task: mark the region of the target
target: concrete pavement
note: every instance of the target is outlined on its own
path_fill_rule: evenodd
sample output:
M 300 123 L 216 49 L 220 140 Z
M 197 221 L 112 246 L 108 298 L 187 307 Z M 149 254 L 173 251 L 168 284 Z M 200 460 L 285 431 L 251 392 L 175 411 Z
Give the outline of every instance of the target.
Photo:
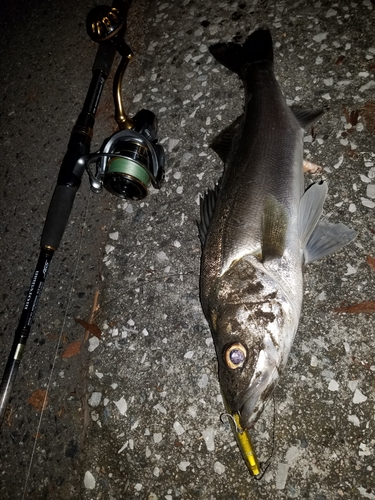
M 287 498 L 319 500 L 375 499 L 375 376 L 374 313 L 337 313 L 334 308 L 375 300 L 375 272 L 365 258 L 374 255 L 375 160 L 374 145 L 375 56 L 374 26 L 375 8 L 372 1 L 221 2 L 186 0 L 179 3 L 133 0 L 126 39 L 135 54 L 123 81 L 125 107 L 131 115 L 145 107 L 159 117 L 159 136 L 167 154 L 166 181 L 161 191 L 153 190 L 143 202 L 124 202 L 107 193 L 92 195 L 85 176 L 62 245 L 55 256 L 23 360 L 7 418 L 1 430 L 0 497 L 6 499 L 187 499 L 221 500 Z M 218 382 L 215 353 L 208 327 L 200 307 L 198 290 L 200 247 L 195 220 L 199 217 L 198 197 L 219 179 L 223 164 L 207 146 L 214 136 L 241 113 L 243 94 L 238 78 L 214 62 L 207 48 L 216 41 L 242 40 L 257 26 L 270 27 L 275 45 L 275 71 L 289 103 L 314 107 L 328 105 L 330 110 L 305 137 L 305 158 L 324 167 L 321 174 L 310 174 L 306 181 L 325 178 L 330 186 L 324 214 L 332 221 L 342 221 L 358 231 L 357 241 L 342 251 L 306 268 L 304 307 L 298 334 L 285 372 L 269 406 L 253 432 L 254 445 L 263 464 L 272 454 L 270 467 L 260 482 L 250 477 L 242 461 L 227 422 L 218 419 L 223 409 Z M 1 334 L 2 370 L 37 258 L 40 234 L 62 157 L 87 89 L 96 48 L 85 33 L 85 17 L 96 2 L 67 0 L 62 2 L 16 0 L 1 6 L 1 186 Z M 116 129 L 110 85 L 108 81 L 98 112 L 93 150 Z M 74 318 L 89 321 L 96 291 L 100 292 L 95 320 L 102 332 L 100 340 L 92 336 L 75 355 L 66 358 L 66 347 L 84 339 L 84 329 Z M 48 391 L 47 407 L 40 412 L 36 391 Z

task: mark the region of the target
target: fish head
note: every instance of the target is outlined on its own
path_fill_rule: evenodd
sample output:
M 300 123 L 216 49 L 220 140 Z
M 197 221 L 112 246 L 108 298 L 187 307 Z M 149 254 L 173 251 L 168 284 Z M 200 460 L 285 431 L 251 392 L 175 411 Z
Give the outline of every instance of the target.
M 212 311 L 210 322 L 218 360 L 219 379 L 224 401 L 228 411 L 232 415 L 236 413 L 240 415 L 241 426 L 245 429 L 251 428 L 257 421 L 270 398 L 286 363 L 298 327 L 299 309 L 288 296 L 280 283 L 261 269 L 249 269 L 248 263 L 236 264 L 237 270 L 231 269 L 219 280 L 216 307 Z

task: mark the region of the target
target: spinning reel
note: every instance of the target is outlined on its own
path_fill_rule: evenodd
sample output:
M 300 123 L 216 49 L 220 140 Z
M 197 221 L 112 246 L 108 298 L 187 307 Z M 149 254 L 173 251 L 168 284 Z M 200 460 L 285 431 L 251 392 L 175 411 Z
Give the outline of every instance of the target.
M 121 198 L 129 198 L 135 200 L 140 200 L 146 196 L 150 182 L 154 188 L 160 189 L 164 176 L 164 152 L 162 146 L 157 143 L 157 130 L 156 117 L 151 111 L 141 110 L 133 117 L 134 128 L 129 130 L 121 130 L 105 140 L 100 150 L 96 153 L 89 155 L 86 160 L 86 169 L 89 175 L 92 192 L 100 193 L 103 187 L 113 194 Z M 96 170 L 94 175 L 91 167 L 92 163 L 96 163 Z
M 122 79 L 128 63 L 133 55 L 131 50 L 123 39 L 126 27 L 126 18 L 122 15 L 120 7 L 115 4 L 111 7 L 98 6 L 89 13 L 86 24 L 87 31 L 92 40 L 101 44 L 115 44 L 117 51 L 122 57 L 114 78 L 113 91 L 115 106 L 115 117 L 120 130 L 104 141 L 100 150 L 81 158 L 84 162 L 90 179 L 91 189 L 94 193 L 100 193 L 103 187 L 113 194 L 124 199 L 140 200 L 146 196 L 150 185 L 159 190 L 164 179 L 164 169 L 165 157 L 163 147 L 158 143 L 157 134 L 157 120 L 155 114 L 142 108 L 133 118 L 129 118 L 124 111 L 122 102 L 121 91 Z

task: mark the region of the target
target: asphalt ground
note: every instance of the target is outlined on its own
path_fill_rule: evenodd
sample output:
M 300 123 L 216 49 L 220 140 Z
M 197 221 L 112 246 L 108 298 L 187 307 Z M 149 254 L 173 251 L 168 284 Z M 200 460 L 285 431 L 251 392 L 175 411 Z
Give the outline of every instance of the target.
M 190 499 L 219 500 L 291 498 L 318 500 L 375 498 L 375 386 L 374 331 L 375 269 L 371 267 L 374 251 L 375 163 L 374 141 L 375 127 L 375 7 L 371 1 L 222 2 L 185 0 L 178 3 L 134 0 L 129 14 L 127 40 L 135 55 L 125 74 L 123 87 L 125 107 L 131 116 L 142 108 L 151 109 L 159 117 L 159 137 L 167 154 L 166 179 L 161 191 L 152 190 L 142 202 L 125 202 L 107 193 L 92 194 L 85 175 L 60 249 L 54 257 L 1 433 L 0 498 L 5 499 Z M 323 168 L 321 172 L 306 175 L 306 183 L 324 178 L 330 186 L 324 214 L 331 221 L 342 221 L 359 232 L 355 242 L 343 250 L 306 268 L 303 314 L 290 358 L 273 399 L 252 434 L 262 465 L 270 458 L 270 466 L 259 482 L 249 475 L 237 449 L 227 421 L 219 421 L 223 408 L 217 377 L 217 364 L 209 329 L 200 308 L 198 283 L 201 250 L 196 224 L 199 214 L 199 196 L 219 179 L 223 166 L 208 143 L 241 113 L 244 93 L 238 78 L 212 60 L 207 48 L 216 41 L 243 40 L 256 27 L 269 27 L 274 40 L 275 70 L 289 104 L 310 107 L 329 106 L 329 110 L 305 137 L 305 158 Z M 0 19 L 1 155 L 0 225 L 1 279 L 0 333 L 1 351 L 0 369 L 4 366 L 36 261 L 41 230 L 70 133 L 84 101 L 97 48 L 85 32 L 85 18 L 96 2 L 67 0 L 63 2 L 14 0 L 2 2 Z M 92 151 L 116 130 L 111 92 L 112 74 L 103 94 L 97 116 Z M 85 329 L 76 319 L 94 322 L 100 330 L 100 340 L 90 333 L 85 341 Z M 346 313 L 336 309 L 355 305 Z

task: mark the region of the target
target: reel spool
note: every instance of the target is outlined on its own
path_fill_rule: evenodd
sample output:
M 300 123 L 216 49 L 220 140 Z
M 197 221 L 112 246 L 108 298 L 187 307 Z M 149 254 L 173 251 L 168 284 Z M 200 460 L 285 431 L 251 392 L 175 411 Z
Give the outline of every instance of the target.
M 148 194 L 148 188 L 151 183 L 155 189 L 160 189 L 164 176 L 164 151 L 161 145 L 157 143 L 156 132 L 156 117 L 151 111 L 141 110 L 134 116 L 135 128 L 131 130 L 121 130 L 105 140 L 101 148 L 98 152 L 88 156 L 85 161 L 90 180 L 92 192 L 100 193 L 103 187 L 113 194 L 123 199 L 141 200 Z M 95 175 L 91 170 L 91 166 L 95 161 L 96 167 Z

